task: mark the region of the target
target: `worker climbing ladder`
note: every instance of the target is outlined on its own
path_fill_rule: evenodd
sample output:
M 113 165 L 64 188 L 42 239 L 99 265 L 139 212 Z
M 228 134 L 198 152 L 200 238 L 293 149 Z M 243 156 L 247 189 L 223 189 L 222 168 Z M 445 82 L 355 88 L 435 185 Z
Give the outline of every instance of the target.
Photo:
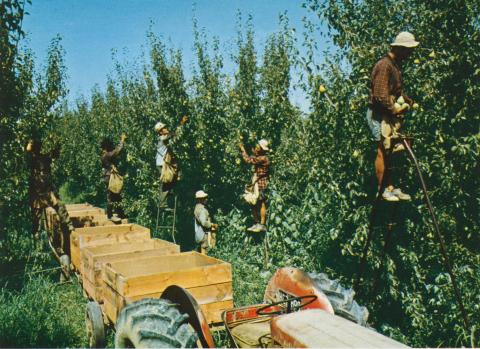
M 176 194 L 173 198 L 173 208 L 168 207 L 162 208 L 159 204 L 157 207 L 157 212 L 156 225 L 155 232 L 159 233 L 165 231 L 170 234 L 174 243 L 176 243 L 175 234 L 176 234 L 177 204 L 177 197 Z M 161 238 L 164 234 L 159 234 Z
M 430 200 L 425 182 L 422 175 L 418 161 L 410 145 L 411 138 L 405 136 L 401 136 L 401 141 L 414 165 L 421 185 L 422 192 L 430 214 L 436 236 L 439 242 L 440 249 L 446 269 L 450 276 L 453 290 L 463 319 L 465 329 L 469 332 L 469 321 L 457 283 L 455 275 L 450 261 L 447 252 L 444 239 L 440 231 Z M 381 188 L 378 193 L 371 213 L 370 222 L 370 226 L 368 234 L 354 287 L 358 293 L 360 284 L 364 270 L 369 249 L 373 239 L 375 227 L 374 225 L 381 200 Z M 394 221 L 398 208 L 398 201 L 393 208 L 391 218 L 387 225 L 387 233 L 385 237 L 383 250 L 381 256 L 381 262 L 379 270 L 374 280 L 373 291 L 375 293 L 377 289 L 379 276 L 383 267 L 384 261 L 391 239 L 394 226 Z

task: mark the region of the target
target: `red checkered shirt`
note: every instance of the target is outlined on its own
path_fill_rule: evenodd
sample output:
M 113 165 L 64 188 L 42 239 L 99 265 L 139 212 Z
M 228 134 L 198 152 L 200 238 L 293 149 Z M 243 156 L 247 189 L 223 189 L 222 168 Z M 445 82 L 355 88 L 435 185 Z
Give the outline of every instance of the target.
M 374 113 L 374 118 L 380 121 L 382 116 L 391 117 L 393 114 L 395 100 L 402 94 L 407 103 L 411 105 L 413 103 L 411 99 L 403 93 L 402 86 L 402 77 L 400 69 L 396 62 L 388 55 L 386 55 L 377 62 L 373 69 L 371 77 L 371 83 L 370 104 L 371 108 Z
M 264 190 L 268 187 L 268 182 L 270 162 L 266 155 L 254 156 L 249 156 L 244 150 L 242 153 L 243 158 L 246 162 L 255 166 L 255 172 L 257 176 L 257 181 L 259 190 Z

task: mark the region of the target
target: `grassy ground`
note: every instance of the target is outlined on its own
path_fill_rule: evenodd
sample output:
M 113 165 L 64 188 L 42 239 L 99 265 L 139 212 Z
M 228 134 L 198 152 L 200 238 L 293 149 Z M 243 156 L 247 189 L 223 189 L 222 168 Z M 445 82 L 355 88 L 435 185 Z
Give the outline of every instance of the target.
M 44 242 L 35 244 L 28 234 L 12 234 L 11 239 L 2 245 L 2 273 L 0 279 L 0 347 L 85 347 L 87 343 L 85 328 L 84 311 L 87 300 L 83 295 L 82 287 L 75 276 L 68 283 L 59 283 L 59 275 L 58 264 L 45 243 L 47 236 L 43 236 Z M 223 249 L 221 242 L 217 249 L 211 252 L 216 256 L 232 263 L 234 279 L 235 306 L 259 303 L 262 299 L 266 280 L 260 276 L 262 263 L 247 263 L 244 257 L 236 259 L 229 248 Z M 261 246 L 249 240 L 249 248 L 243 252 L 255 260 L 261 261 Z M 218 347 L 229 346 L 225 331 L 217 331 L 212 334 Z M 107 329 L 107 347 L 114 347 L 114 333 L 112 329 Z M 254 256 L 258 253 L 259 257 Z
M 0 293 L 0 341 L 0 347 L 82 347 L 86 345 L 86 339 L 84 321 L 84 308 L 85 300 L 82 295 L 79 285 L 76 281 L 60 284 L 52 281 L 50 277 L 45 275 L 36 277 L 26 281 L 24 287 L 21 291 L 10 291 L 3 289 Z

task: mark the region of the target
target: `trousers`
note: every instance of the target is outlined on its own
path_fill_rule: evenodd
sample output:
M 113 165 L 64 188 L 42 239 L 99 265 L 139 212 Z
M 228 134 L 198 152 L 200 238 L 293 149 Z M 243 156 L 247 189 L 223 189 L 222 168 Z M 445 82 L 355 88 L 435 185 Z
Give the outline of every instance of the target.
M 175 181 L 168 183 L 163 183 L 160 179 L 160 178 L 162 171 L 162 166 L 157 166 L 159 177 L 159 184 L 160 182 L 159 191 L 159 206 L 160 208 L 164 208 L 168 207 L 168 202 L 167 204 L 168 196 L 172 191 L 173 188 L 175 184 Z
M 58 216 L 60 225 L 61 235 L 58 235 L 57 232 L 53 232 L 53 244 L 59 255 L 66 254 L 70 254 L 70 235 L 73 230 L 73 225 L 68 214 L 65 204 L 59 199 L 57 194 L 52 191 L 41 194 L 32 200 L 31 208 L 32 224 L 32 235 L 38 236 L 42 215 L 46 208 L 50 207 L 54 209 Z

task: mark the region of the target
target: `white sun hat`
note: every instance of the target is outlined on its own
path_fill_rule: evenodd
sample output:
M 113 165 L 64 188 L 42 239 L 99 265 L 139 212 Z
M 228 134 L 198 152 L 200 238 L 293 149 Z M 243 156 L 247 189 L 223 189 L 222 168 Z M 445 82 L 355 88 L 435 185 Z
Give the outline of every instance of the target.
M 259 146 L 265 151 L 269 151 L 270 150 L 269 147 L 269 143 L 266 139 L 262 139 L 258 141 Z
M 208 197 L 208 194 L 202 190 L 200 190 L 195 193 L 195 198 L 198 199 L 204 198 Z
M 157 122 L 155 125 L 154 129 L 156 130 L 154 131 L 158 131 L 157 132 L 166 127 L 166 124 L 165 124 L 161 122 Z
M 415 39 L 414 35 L 409 32 L 404 31 L 406 32 L 400 32 L 396 37 L 393 43 L 391 43 L 391 46 L 400 46 L 410 48 L 414 48 L 418 46 L 419 42 L 415 40 Z

